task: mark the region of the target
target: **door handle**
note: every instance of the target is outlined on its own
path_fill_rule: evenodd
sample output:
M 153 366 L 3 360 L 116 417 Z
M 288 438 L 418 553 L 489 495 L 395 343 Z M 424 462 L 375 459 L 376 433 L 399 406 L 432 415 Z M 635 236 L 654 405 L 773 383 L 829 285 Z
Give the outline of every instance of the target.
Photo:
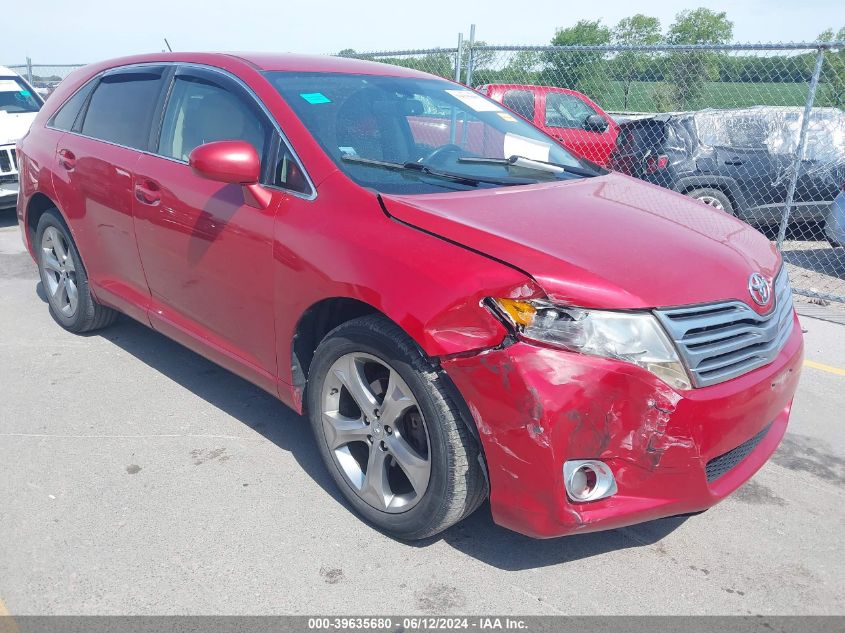
M 69 171 L 73 170 L 76 164 L 76 158 L 73 152 L 66 149 L 62 149 L 58 151 L 58 161 L 62 167 Z
M 158 204 L 161 199 L 161 190 L 158 184 L 151 180 L 147 179 L 141 179 L 134 184 L 134 194 L 137 200 L 142 203 L 153 206 Z
M 725 160 L 723 164 L 733 166 L 738 166 L 743 164 L 743 161 L 741 160 L 737 157 L 732 157 L 730 158 Z

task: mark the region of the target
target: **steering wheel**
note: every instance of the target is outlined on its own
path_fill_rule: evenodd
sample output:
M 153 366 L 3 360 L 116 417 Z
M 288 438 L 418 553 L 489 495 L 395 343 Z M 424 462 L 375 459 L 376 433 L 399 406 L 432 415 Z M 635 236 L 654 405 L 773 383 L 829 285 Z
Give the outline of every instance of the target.
M 446 156 L 453 153 L 463 153 L 464 149 L 455 144 L 450 143 L 439 147 L 435 149 L 417 162 L 424 164 L 437 163 Z

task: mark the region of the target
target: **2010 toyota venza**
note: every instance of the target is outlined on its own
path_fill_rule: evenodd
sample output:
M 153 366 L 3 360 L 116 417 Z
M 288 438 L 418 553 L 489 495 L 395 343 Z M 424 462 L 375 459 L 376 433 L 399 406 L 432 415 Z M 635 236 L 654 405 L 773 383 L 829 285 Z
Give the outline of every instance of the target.
M 461 85 L 420 72 L 362 61 L 285 55 L 163 54 L 120 59 L 85 67 L 64 80 L 18 145 L 21 191 L 17 212 L 24 239 L 37 264 L 52 315 L 67 331 L 85 332 L 110 325 L 119 312 L 134 318 L 253 382 L 309 418 L 322 458 L 349 504 L 368 522 L 398 538 L 417 539 L 437 533 L 470 514 L 488 497 L 495 522 L 538 538 L 617 527 L 655 518 L 702 511 L 735 490 L 768 459 L 785 432 L 802 358 L 802 341 L 780 255 L 761 234 L 734 218 L 677 194 L 586 163 L 504 107 Z

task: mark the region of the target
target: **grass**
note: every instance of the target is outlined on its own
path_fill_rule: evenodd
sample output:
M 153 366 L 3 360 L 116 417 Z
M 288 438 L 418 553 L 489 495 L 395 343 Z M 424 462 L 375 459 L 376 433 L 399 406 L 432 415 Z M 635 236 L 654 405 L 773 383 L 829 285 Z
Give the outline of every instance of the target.
M 704 82 L 697 98 L 680 109 L 695 110 L 706 108 L 737 108 L 757 105 L 780 106 L 803 106 L 806 101 L 809 85 L 801 83 L 752 83 L 730 82 Z M 624 98 L 624 84 L 620 81 L 605 81 L 592 83 L 588 81 L 580 88 L 607 111 L 635 111 L 650 112 L 661 111 L 654 94 L 665 87 L 661 82 L 633 82 L 630 86 L 627 107 Z

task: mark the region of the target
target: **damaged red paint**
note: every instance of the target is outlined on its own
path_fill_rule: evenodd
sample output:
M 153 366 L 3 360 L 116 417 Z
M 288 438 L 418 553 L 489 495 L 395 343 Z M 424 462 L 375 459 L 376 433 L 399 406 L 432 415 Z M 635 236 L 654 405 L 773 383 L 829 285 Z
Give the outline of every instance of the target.
M 492 512 L 497 523 L 538 538 L 611 528 L 666 516 L 700 511 L 718 502 L 752 475 L 775 449 L 784 433 L 803 354 L 801 336 L 793 336 L 774 363 L 732 381 L 702 389 L 675 391 L 648 372 L 630 364 L 520 343 L 473 356 L 444 360 L 442 366 L 466 398 L 484 448 L 490 479 Z M 600 459 L 609 464 L 617 479 L 618 493 L 610 498 L 588 503 L 574 503 L 566 497 L 561 468 L 565 459 Z M 739 466 L 710 486 L 705 477 L 705 463 L 750 438 L 771 422 L 772 427 L 755 451 Z M 779 384 L 778 397 L 772 398 L 772 382 Z

